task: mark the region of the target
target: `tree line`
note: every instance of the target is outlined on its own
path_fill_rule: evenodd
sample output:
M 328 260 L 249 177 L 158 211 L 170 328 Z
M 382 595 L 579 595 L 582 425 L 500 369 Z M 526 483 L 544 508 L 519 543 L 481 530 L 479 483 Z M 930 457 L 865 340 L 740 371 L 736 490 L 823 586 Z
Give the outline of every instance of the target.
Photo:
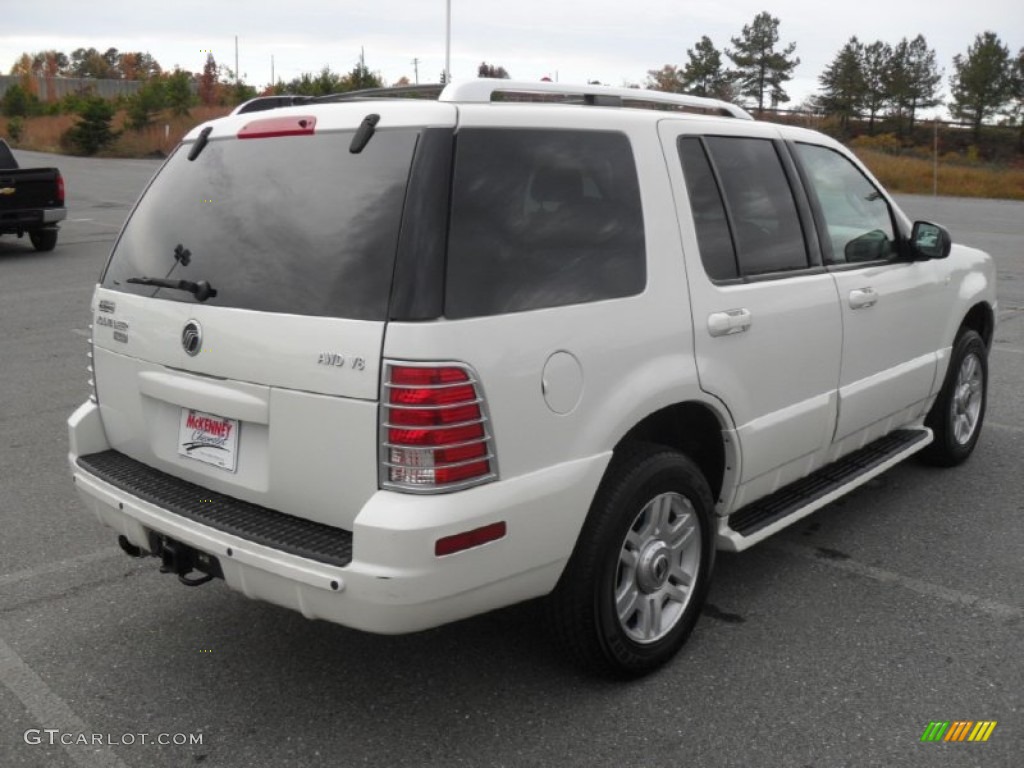
M 884 112 L 895 118 L 901 130 L 905 117 L 912 131 L 917 110 L 942 105 L 941 92 L 942 73 L 936 63 L 934 50 L 929 48 L 923 36 L 919 35 L 911 41 L 904 39 L 894 46 L 878 41 L 865 45 L 854 36 L 841 49 L 819 78 L 822 89 L 818 102 L 824 111 L 838 116 L 844 129 L 851 119 L 867 115 L 871 133 L 877 116 Z M 948 106 L 953 117 L 970 125 L 977 142 L 983 124 L 1000 116 L 1019 124 L 1024 116 L 1024 46 L 1015 57 L 994 32 L 988 31 L 977 35 L 965 54 L 955 54 L 949 79 L 950 95 Z
M 879 40 L 867 44 L 852 36 L 818 78 L 822 90 L 807 101 L 812 110 L 836 117 L 844 131 L 852 119 L 866 119 L 871 134 L 881 116 L 894 120 L 899 134 L 912 130 L 919 111 L 941 105 L 943 73 L 938 66 L 935 52 L 921 35 L 892 44 Z M 779 19 L 763 11 L 722 51 L 705 35 L 688 51 L 684 66 L 667 65 L 648 72 L 646 87 L 659 90 L 686 93 L 740 103 L 749 100 L 760 115 L 767 104 L 774 108 L 790 100 L 784 87 L 801 61 L 795 54 L 796 43 L 780 46 Z M 1015 56 L 994 32 L 987 31 L 977 35 L 965 54 L 956 54 L 949 79 L 950 97 L 947 105 L 954 118 L 970 124 L 977 142 L 983 124 L 1001 116 L 1021 126 L 1024 137 L 1024 46 Z
M 895 123 L 898 134 L 913 130 L 919 111 L 941 105 L 943 74 L 923 34 L 891 44 L 881 39 L 868 43 L 851 36 L 819 76 L 820 91 L 804 103 L 811 110 L 836 117 L 841 131 L 848 131 L 851 120 L 866 120 L 870 134 L 881 117 Z M 11 69 L 12 75 L 125 79 L 145 81 L 140 91 L 125 101 L 129 128 L 144 128 L 161 109 L 184 115 L 193 105 L 234 105 L 258 93 L 208 53 L 202 73 L 195 74 L 178 68 L 167 73 L 148 52 L 122 52 L 115 49 L 79 48 L 68 54 L 55 50 L 23 53 Z M 800 63 L 795 42 L 780 44 L 780 19 L 762 11 L 721 51 L 707 35 L 686 51 L 686 63 L 649 70 L 645 86 L 657 90 L 686 93 L 750 105 L 758 114 L 791 101 L 785 87 Z M 1021 126 L 1021 140 L 1024 147 L 1024 46 L 1014 55 L 993 31 L 978 34 L 966 52 L 955 56 L 949 79 L 949 109 L 954 118 L 972 126 L 976 142 L 983 124 L 1001 116 Z M 380 73 L 369 70 L 362 56 L 349 73 L 334 72 L 329 66 L 268 87 L 262 93 L 290 93 L 315 96 L 384 86 Z M 42 105 L 30 88 L 14 86 L 6 92 L 0 107 L 7 116 L 26 116 L 58 111 L 77 111 L 85 94 L 67 98 L 68 104 Z M 510 77 L 504 67 L 481 62 L 477 74 L 481 77 Z M 395 85 L 410 84 L 404 76 Z
M 9 74 L 14 75 L 30 74 L 45 77 L 70 77 L 108 79 L 141 80 L 162 74 L 163 70 L 158 62 L 147 52 L 121 52 L 112 46 L 102 53 L 95 48 L 80 48 L 68 54 L 53 49 L 32 53 L 24 52 L 12 67 Z

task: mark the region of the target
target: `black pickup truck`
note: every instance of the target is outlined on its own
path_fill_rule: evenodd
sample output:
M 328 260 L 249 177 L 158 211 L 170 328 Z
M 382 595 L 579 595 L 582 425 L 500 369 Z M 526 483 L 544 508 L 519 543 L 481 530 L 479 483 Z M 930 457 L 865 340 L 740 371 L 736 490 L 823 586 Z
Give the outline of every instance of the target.
M 32 244 L 37 251 L 52 251 L 56 245 L 58 233 L 57 223 L 66 217 L 64 180 L 57 168 L 38 168 L 20 169 L 7 143 L 0 139 L 0 235 L 15 234 L 20 237 L 27 233 Z

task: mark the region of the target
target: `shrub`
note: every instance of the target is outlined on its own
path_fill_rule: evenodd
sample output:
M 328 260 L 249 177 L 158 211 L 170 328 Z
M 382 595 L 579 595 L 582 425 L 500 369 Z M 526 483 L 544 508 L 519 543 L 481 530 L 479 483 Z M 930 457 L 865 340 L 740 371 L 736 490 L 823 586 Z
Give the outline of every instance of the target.
M 112 105 L 98 96 L 93 96 L 84 100 L 79 116 L 79 122 L 70 128 L 66 135 L 68 143 L 82 154 L 91 155 L 108 145 L 117 137 L 110 127 L 114 114 L 114 109 Z
M 127 108 L 127 126 L 131 129 L 137 131 L 142 130 L 151 124 L 154 115 L 166 106 L 166 95 L 163 81 L 156 78 L 145 83 L 139 91 L 129 100 Z
M 188 115 L 191 107 L 195 104 L 196 99 L 191 90 L 191 79 L 187 73 L 181 70 L 175 70 L 173 74 L 167 77 L 165 86 L 166 102 L 175 115 Z
M 893 133 L 886 133 L 875 135 L 861 135 L 851 141 L 850 146 L 857 149 L 873 150 L 891 153 L 895 153 L 899 152 L 902 146 L 901 142 Z
M 16 142 L 20 141 L 23 131 L 24 125 L 22 116 L 14 116 L 9 119 L 7 126 L 7 133 L 12 142 Z
M 17 83 L 8 88 L 0 102 L 0 109 L 6 117 L 26 117 L 33 113 L 38 105 L 38 99 Z

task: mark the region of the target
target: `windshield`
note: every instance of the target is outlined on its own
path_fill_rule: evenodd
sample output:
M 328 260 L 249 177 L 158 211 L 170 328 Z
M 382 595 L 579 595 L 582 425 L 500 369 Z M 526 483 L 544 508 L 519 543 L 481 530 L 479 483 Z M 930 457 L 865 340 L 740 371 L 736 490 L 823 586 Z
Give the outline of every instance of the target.
M 406 186 L 418 131 L 413 129 L 379 130 L 359 155 L 348 152 L 354 131 L 255 139 L 212 139 L 195 161 L 187 160 L 189 145 L 184 145 L 172 156 L 139 203 L 114 250 L 102 282 L 106 288 L 190 304 L 198 299 L 192 292 L 126 281 L 142 277 L 207 283 L 217 290 L 205 305 L 297 314 L 371 320 L 385 320 Z

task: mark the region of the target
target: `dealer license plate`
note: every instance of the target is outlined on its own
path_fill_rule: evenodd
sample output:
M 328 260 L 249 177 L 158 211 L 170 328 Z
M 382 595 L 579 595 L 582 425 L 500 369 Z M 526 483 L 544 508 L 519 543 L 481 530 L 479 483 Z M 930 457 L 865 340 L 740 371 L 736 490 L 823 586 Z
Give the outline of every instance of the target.
M 178 454 L 233 472 L 236 468 L 238 445 L 239 421 L 187 408 L 183 408 L 181 412 L 178 442 Z

